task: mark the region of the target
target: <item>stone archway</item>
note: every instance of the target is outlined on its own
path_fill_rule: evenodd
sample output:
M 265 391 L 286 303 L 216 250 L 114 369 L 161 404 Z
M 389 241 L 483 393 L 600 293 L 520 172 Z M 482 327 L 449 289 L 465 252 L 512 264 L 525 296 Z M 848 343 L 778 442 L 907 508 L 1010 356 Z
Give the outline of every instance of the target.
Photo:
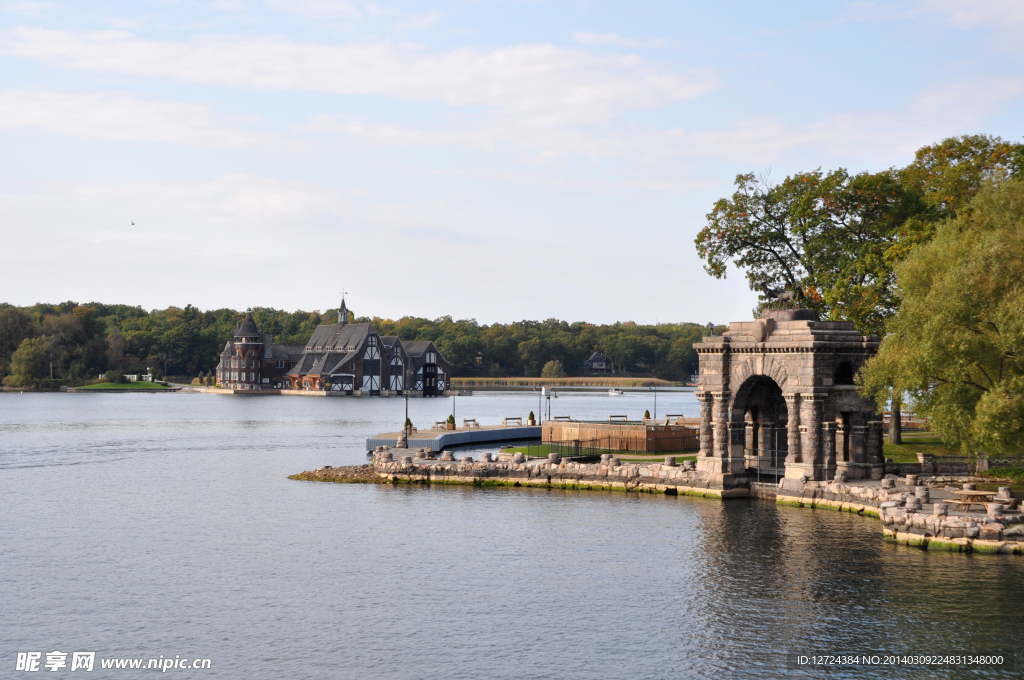
M 696 395 L 701 404 L 700 451 L 696 468 L 708 474 L 710 482 L 718 483 L 730 477 L 746 474 L 751 449 L 748 440 L 755 428 L 751 407 L 762 409 L 773 406 L 772 427 L 778 427 L 783 404 L 785 412 L 785 476 L 789 478 L 832 479 L 837 470 L 844 470 L 849 478 L 881 477 L 884 468 L 881 421 L 874 404 L 860 397 L 849 379 L 878 348 L 879 338 L 860 335 L 850 322 L 817 322 L 809 309 L 789 310 L 766 310 L 758 321 L 732 323 L 724 336 L 708 336 L 694 346 L 698 353 L 700 382 Z M 768 403 L 754 393 L 758 386 L 772 394 Z M 840 433 L 841 455 L 836 459 L 837 421 L 842 424 Z M 757 430 L 764 426 L 764 415 L 757 413 Z
M 733 451 L 732 458 L 742 455 L 746 472 L 763 478 L 780 477 L 784 474 L 786 456 L 788 452 L 787 423 L 788 419 L 787 406 L 782 389 L 774 379 L 766 375 L 752 375 L 742 382 L 732 402 L 731 423 L 743 424 L 742 432 L 733 432 L 731 438 L 731 448 L 742 447 L 742 451 Z

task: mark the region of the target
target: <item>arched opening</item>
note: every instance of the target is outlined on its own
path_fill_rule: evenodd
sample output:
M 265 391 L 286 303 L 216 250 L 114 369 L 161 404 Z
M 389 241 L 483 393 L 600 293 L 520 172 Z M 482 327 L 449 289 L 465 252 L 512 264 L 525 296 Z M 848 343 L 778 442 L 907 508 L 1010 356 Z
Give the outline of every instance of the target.
M 745 469 L 749 474 L 765 481 L 776 481 L 785 475 L 785 461 L 788 450 L 787 425 L 788 420 L 786 403 L 779 385 L 769 377 L 761 375 L 748 378 L 738 390 L 733 406 L 733 423 L 743 423 L 742 433 L 733 428 L 732 447 L 742 446 Z
M 854 374 L 852 366 L 849 362 L 842 362 L 837 367 L 834 374 L 834 385 L 854 385 Z

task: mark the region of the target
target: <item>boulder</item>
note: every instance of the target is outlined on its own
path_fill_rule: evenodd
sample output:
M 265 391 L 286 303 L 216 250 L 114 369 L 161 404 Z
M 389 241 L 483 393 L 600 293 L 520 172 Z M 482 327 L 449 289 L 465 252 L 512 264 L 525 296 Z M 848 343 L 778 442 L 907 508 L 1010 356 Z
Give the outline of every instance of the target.
M 550 463 L 556 464 L 560 462 L 561 458 L 560 453 L 554 452 L 550 452 L 548 455 L 548 459 Z
M 522 452 L 517 452 L 513 454 L 512 461 L 515 464 L 521 464 L 525 463 L 526 457 Z
M 939 517 L 943 517 L 948 516 L 948 505 L 944 503 L 940 502 L 933 503 L 933 515 Z
M 455 461 L 452 451 L 448 450 L 442 451 L 441 461 Z
M 666 456 L 664 464 L 669 467 L 676 467 L 676 457 L 672 456 Z
M 1002 500 L 1010 500 L 1014 499 L 1011 487 L 999 487 L 995 498 Z
M 1004 512 L 1005 508 L 1004 504 L 998 503 L 986 503 L 987 515 L 988 517 L 995 518 L 999 516 Z
M 489 452 L 485 452 L 481 454 L 481 462 L 483 462 L 487 463 L 492 462 L 492 454 Z
M 963 490 L 973 491 L 976 490 L 976 483 L 970 483 L 966 482 L 964 483 L 963 484 Z
M 696 465 L 695 461 L 689 460 L 683 461 L 683 469 L 689 471 L 696 470 Z
M 462 462 L 468 464 L 473 464 L 474 460 L 471 456 L 466 456 L 462 458 Z
M 907 486 L 915 487 L 918 483 L 918 475 L 912 474 L 907 474 L 905 477 L 905 482 Z
M 844 483 L 848 481 L 848 474 L 847 470 L 837 470 L 834 477 L 834 481 L 841 483 Z
M 922 503 L 920 498 L 915 497 L 911 497 L 905 501 L 905 508 L 909 511 L 916 511 L 922 509 Z
M 886 489 L 892 489 L 895 487 L 895 483 L 893 479 L 889 478 L 885 478 L 881 480 L 881 488 Z
M 929 498 L 930 494 L 930 489 L 926 486 L 914 486 L 914 493 L 915 497 L 920 498 L 923 502 L 927 502 Z
M 608 461 L 609 467 L 619 467 L 621 464 L 619 457 L 611 456 Z
M 402 463 L 405 464 L 412 464 L 414 459 L 410 456 L 406 456 L 402 458 Z

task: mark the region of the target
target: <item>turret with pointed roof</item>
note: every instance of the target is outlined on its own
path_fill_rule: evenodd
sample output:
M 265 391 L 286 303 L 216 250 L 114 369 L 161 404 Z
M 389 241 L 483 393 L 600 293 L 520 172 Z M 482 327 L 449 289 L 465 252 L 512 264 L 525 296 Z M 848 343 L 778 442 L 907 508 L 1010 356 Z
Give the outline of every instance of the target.
M 339 310 L 338 322 L 339 326 L 345 326 L 348 322 L 348 309 L 343 295 L 343 297 Z

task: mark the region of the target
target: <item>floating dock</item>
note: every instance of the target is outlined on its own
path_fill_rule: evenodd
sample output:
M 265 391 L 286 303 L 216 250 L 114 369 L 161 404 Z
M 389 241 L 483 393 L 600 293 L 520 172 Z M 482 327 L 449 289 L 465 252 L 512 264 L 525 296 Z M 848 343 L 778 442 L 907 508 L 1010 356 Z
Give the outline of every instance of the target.
M 412 449 L 427 448 L 436 452 L 449 447 L 473 444 L 483 444 L 541 439 L 542 426 L 497 425 L 497 426 L 463 427 L 452 430 L 432 430 L 413 432 L 408 439 L 407 446 Z M 379 434 L 366 440 L 367 451 L 372 452 L 379 446 L 396 447 L 400 432 Z

